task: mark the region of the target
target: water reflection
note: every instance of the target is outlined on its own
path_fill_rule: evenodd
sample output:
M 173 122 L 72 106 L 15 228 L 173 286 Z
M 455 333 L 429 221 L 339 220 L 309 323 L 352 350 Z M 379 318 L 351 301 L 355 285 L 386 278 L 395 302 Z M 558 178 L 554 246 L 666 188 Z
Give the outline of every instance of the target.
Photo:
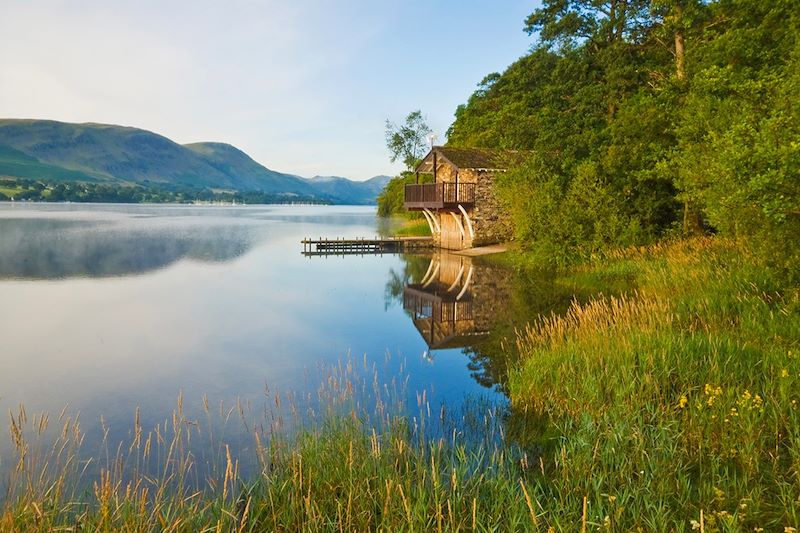
M 159 269 L 186 258 L 207 262 L 222 262 L 234 259 L 246 253 L 255 243 L 257 235 L 250 226 L 218 226 L 194 224 L 190 226 L 166 231 L 163 225 L 141 219 L 136 227 L 114 223 L 102 224 L 96 221 L 69 221 L 30 219 L 0 219 L 0 278 L 13 279 L 51 279 L 81 277 L 96 278 L 139 274 Z
M 302 257 L 300 241 L 306 237 L 365 237 L 376 231 L 374 209 L 341 207 L 255 207 L 229 209 L 164 206 L 0 206 L 0 412 L 24 403 L 29 412 L 60 413 L 65 405 L 82 414 L 89 453 L 101 447 L 105 434 L 113 444 L 129 436 L 133 413 L 140 407 L 142 424 L 151 427 L 170 418 L 179 391 L 185 394 L 187 416 L 202 417 L 201 398 L 207 396 L 212 405 L 260 405 L 271 402 L 264 390 L 314 397 L 319 385 L 315 369 L 333 368 L 350 356 L 377 374 L 374 382 L 398 387 L 412 411 L 423 396 L 434 411 L 440 403 L 455 411 L 472 396 L 503 404 L 507 369 L 513 366 L 515 330 L 539 315 L 566 308 L 573 297 L 582 298 L 589 292 L 544 273 L 510 270 L 484 258 L 474 259 L 444 252 L 429 256 Z M 225 438 L 232 451 L 248 447 L 250 435 L 232 428 Z M 7 440 L 0 439 L 0 472 L 8 455 Z M 110 432 L 99 423 L 101 415 Z
M 503 391 L 509 354 L 506 334 L 512 319 L 510 305 L 516 275 L 508 269 L 486 261 L 444 251 L 440 251 L 427 258 L 406 255 L 406 267 L 402 274 L 392 273 L 387 288 L 387 296 L 402 300 L 404 309 L 429 349 L 425 356 L 432 362 L 440 350 L 458 349 L 469 358 L 468 366 L 472 378 L 482 386 Z
M 95 205 L 77 207 L 63 204 L 19 206 L 0 204 L 0 279 L 20 279 L 37 280 L 75 278 L 98 278 L 136 275 L 158 270 L 184 259 L 208 263 L 228 262 L 238 258 L 269 238 L 271 229 L 277 225 L 373 225 L 374 215 L 368 209 L 357 212 L 324 211 L 308 207 L 281 209 L 259 207 L 247 208 L 202 208 L 190 206 L 155 206 Z
M 539 317 L 564 313 L 573 301 L 584 302 L 598 294 L 598 286 L 611 295 L 630 288 L 630 281 L 624 277 L 595 280 L 588 278 L 564 277 L 555 272 L 537 269 L 512 269 L 489 258 L 472 258 L 440 250 L 431 256 L 403 256 L 404 266 L 402 270 L 391 272 L 385 291 L 386 302 L 402 302 L 404 310 L 428 348 L 424 358 L 430 361 L 453 350 L 468 357 L 467 367 L 473 380 L 481 386 L 505 393 L 508 374 L 518 357 L 516 341 L 517 333 Z
M 471 258 L 445 252 L 441 252 L 432 257 L 427 271 L 419 282 L 406 285 L 403 292 L 403 307 L 410 315 L 415 326 L 431 350 L 468 346 L 489 335 L 493 313 L 488 308 L 494 296 L 473 298 L 473 292 L 478 292 L 491 274 L 487 272 L 484 266 L 474 264 Z

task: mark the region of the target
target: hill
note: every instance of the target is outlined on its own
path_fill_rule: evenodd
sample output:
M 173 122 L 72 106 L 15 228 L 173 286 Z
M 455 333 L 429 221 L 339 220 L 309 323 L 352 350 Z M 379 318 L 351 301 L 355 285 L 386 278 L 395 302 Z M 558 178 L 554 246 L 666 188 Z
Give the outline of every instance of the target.
M 342 177 L 330 176 L 316 176 L 308 180 L 312 187 L 320 193 L 331 197 L 340 199 L 348 204 L 365 205 L 375 203 L 377 197 L 391 178 L 391 176 L 379 175 L 362 182 L 355 182 Z
M 297 176 L 282 173 L 271 170 L 256 162 L 245 153 L 232 145 L 216 142 L 201 142 L 189 144 L 183 146 L 198 155 L 210 166 L 224 175 L 229 177 L 235 182 L 232 188 L 239 190 L 258 190 L 267 192 L 282 193 L 288 192 L 313 195 L 318 193 L 305 180 Z
M 29 179 L 46 179 L 50 181 L 98 181 L 96 178 L 82 172 L 42 163 L 35 158 L 9 146 L 0 144 L 0 176 L 10 176 Z
M 335 203 L 373 203 L 380 189 L 375 185 L 381 181 L 356 182 L 337 177 L 335 183 L 278 172 L 261 165 L 236 147 L 224 143 L 204 142 L 181 145 L 161 135 L 143 129 L 94 123 L 76 124 L 45 120 L 0 119 L 0 176 L 43 180 L 51 182 L 103 182 L 119 184 L 135 184 L 231 191 L 255 191 L 290 197 L 295 196 L 331 201 Z

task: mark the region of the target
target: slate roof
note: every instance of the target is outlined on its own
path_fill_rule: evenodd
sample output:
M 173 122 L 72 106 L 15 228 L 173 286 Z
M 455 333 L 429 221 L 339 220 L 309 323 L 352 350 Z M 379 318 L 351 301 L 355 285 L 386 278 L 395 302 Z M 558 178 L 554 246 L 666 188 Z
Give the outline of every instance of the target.
M 436 152 L 438 162 L 442 159 L 450 163 L 458 169 L 503 171 L 516 164 L 522 163 L 529 153 L 522 151 L 476 148 L 460 148 L 441 146 L 435 146 L 426 156 L 418 166 L 416 171 L 424 173 L 431 173 L 433 164 L 433 153 Z

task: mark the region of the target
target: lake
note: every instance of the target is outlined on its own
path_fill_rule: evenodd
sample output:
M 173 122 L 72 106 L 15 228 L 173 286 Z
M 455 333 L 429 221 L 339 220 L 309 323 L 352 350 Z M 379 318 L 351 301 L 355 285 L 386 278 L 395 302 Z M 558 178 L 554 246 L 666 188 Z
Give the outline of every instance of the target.
M 302 237 L 373 237 L 381 230 L 372 207 L 316 206 L 253 206 L 223 207 L 0 203 L 0 408 L 4 413 L 24 404 L 27 413 L 80 413 L 88 451 L 96 448 L 106 430 L 112 443 L 128 437 L 138 408 L 143 426 L 155 425 L 170 417 L 180 394 L 187 409 L 197 411 L 205 399 L 213 406 L 244 404 L 256 413 L 278 393 L 310 398 L 335 367 L 354 360 L 383 384 L 392 383 L 415 408 L 421 393 L 434 410 L 445 404 L 452 410 L 476 399 L 504 405 L 500 383 L 503 363 L 477 348 L 484 342 L 496 347 L 507 335 L 492 339 L 491 332 L 512 327 L 501 319 L 510 312 L 512 274 L 464 257 L 438 253 L 428 257 L 392 255 L 307 257 L 302 254 Z M 288 426 L 304 414 L 286 411 Z M 8 458 L 8 443 L 0 451 Z

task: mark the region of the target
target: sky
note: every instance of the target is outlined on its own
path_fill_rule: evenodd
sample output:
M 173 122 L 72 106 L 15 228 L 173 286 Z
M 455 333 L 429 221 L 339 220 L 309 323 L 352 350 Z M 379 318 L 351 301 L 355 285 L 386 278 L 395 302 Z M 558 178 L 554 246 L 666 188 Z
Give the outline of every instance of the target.
M 528 51 L 533 39 L 522 31 L 524 18 L 536 8 L 536 0 L 125 0 L 2 0 L 0 63 L 0 118 L 36 118 L 75 122 L 96 122 L 138 127 L 162 134 L 180 143 L 215 141 L 233 144 L 270 169 L 306 176 L 336 175 L 358 180 L 401 171 L 401 163 L 391 164 L 385 144 L 385 120 L 400 122 L 412 110 L 421 109 L 442 145 L 457 105 L 465 103 L 485 74 L 499 72 Z

